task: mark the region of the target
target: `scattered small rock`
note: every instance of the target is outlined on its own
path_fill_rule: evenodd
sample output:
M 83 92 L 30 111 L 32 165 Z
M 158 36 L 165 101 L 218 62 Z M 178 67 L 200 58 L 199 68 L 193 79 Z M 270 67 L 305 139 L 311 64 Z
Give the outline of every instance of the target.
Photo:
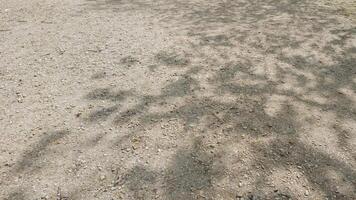
M 100 178 L 101 182 L 102 181 L 106 179 L 106 176 L 105 175 L 101 175 Z
M 309 196 L 309 191 L 307 189 L 304 194 L 305 196 Z

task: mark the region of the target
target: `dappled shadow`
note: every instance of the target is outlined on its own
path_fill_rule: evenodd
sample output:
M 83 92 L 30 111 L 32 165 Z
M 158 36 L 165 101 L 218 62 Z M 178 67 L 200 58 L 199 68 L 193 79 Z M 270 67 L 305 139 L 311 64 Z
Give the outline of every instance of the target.
M 108 88 L 99 88 L 101 89 L 97 89 L 91 92 L 87 95 L 87 99 L 94 100 L 103 100 L 118 101 L 124 100 L 127 96 L 131 95 L 131 92 L 129 91 L 120 91 L 116 92 L 111 90 Z
M 136 58 L 131 56 L 127 56 L 123 58 L 120 60 L 120 63 L 128 67 L 129 67 L 138 63 L 140 63 L 140 61 Z
M 117 103 L 119 103 L 127 98 L 134 95 L 131 91 L 113 91 L 112 89 L 106 88 L 99 88 L 101 89 L 96 89 L 88 94 L 86 98 L 90 100 L 105 100 Z M 118 110 L 120 106 L 119 104 L 113 105 L 115 106 L 101 108 L 91 112 L 87 117 L 86 120 L 91 121 L 105 120 L 107 118 Z
M 206 147 L 202 143 L 201 138 L 196 138 L 193 143 L 191 148 L 178 150 L 173 159 L 169 164 L 168 168 L 161 172 L 155 171 L 143 166 L 136 166 L 123 175 L 118 176 L 115 185 L 128 188 L 135 199 L 154 199 L 157 195 L 158 190 L 157 187 L 162 186 L 166 191 L 164 199 L 199 199 L 204 197 L 206 199 L 214 199 L 214 189 L 213 182 L 219 180 L 219 178 L 223 176 L 224 170 L 223 166 L 219 165 L 219 160 L 212 154 L 208 152 Z
M 178 150 L 175 155 L 170 166 L 167 170 L 164 180 L 166 191 L 167 199 L 198 199 L 203 197 L 206 199 L 214 199 L 214 187 L 213 183 L 224 175 L 224 170 L 223 166 L 219 165 L 216 158 L 214 160 L 214 156 L 208 152 L 202 143 L 201 139 L 197 138 L 193 141 L 192 148 L 188 150 Z
M 63 130 L 65 131 L 57 131 L 55 132 L 45 133 L 43 137 L 35 144 L 28 150 L 25 153 L 21 158 L 15 165 L 14 172 L 15 174 L 20 173 L 24 171 L 32 171 L 41 168 L 42 166 L 41 162 L 43 161 L 42 159 L 42 155 L 46 155 L 50 150 L 49 148 L 53 145 L 59 140 L 69 134 L 69 131 Z
M 113 87 L 103 88 L 94 88 L 83 97 L 84 101 L 94 102 L 100 105 L 99 109 L 82 114 L 81 119 L 92 124 L 108 121 L 112 123 L 112 128 L 124 132 L 110 139 L 109 148 L 127 149 L 140 155 L 147 165 L 121 159 L 132 165 L 116 178 L 114 186 L 121 186 L 126 189 L 133 199 L 213 199 L 221 198 L 270 199 L 297 199 L 306 198 L 353 199 L 355 195 L 356 180 L 354 147 L 350 146 L 352 127 L 343 122 L 356 123 L 355 97 L 356 85 L 354 62 L 356 64 L 355 29 L 352 24 L 344 25 L 335 11 L 307 0 L 293 1 L 260 0 L 244 1 L 185 1 L 114 0 L 110 1 L 92 1 L 86 6 L 96 10 L 110 10 L 117 12 L 144 11 L 148 16 L 148 21 L 157 21 L 158 26 L 165 27 L 167 32 L 173 33 L 172 39 L 183 36 L 187 42 L 176 45 L 184 46 L 184 50 L 163 49 L 148 59 L 154 62 L 147 65 L 152 70 L 144 75 L 155 77 L 165 72 L 168 77 L 156 94 L 134 88 L 130 90 L 117 90 Z M 65 134 L 55 134 L 40 141 L 18 164 L 17 171 L 31 169 L 49 144 L 61 138 Z M 294 171 L 300 173 L 297 183 L 285 189 L 285 183 L 274 176 L 277 170 Z M 125 67 L 126 73 L 136 73 L 131 69 L 146 64 L 133 55 L 122 58 L 119 64 Z M 148 155 L 166 156 L 167 160 L 160 160 L 161 171 L 154 168 Z M 147 144 L 143 142 L 140 149 L 131 144 L 145 139 L 152 143 L 150 148 L 142 148 Z M 176 120 L 176 126 L 172 126 L 172 133 L 165 129 L 164 122 Z M 106 75 L 98 73 L 91 78 L 98 82 Z M 128 98 L 133 99 L 129 107 L 122 106 Z M 100 140 L 107 137 L 103 135 L 92 140 Z M 304 192 L 306 187 L 312 187 L 311 191 Z
M 120 176 L 116 178 L 115 183 L 114 185 L 127 186 L 130 191 L 131 191 L 134 198 L 135 199 L 154 199 L 155 195 L 155 188 L 154 190 L 156 180 L 158 175 L 157 173 L 149 170 L 141 166 L 136 166 L 124 175 L 120 175 Z
M 334 159 L 328 155 L 305 145 L 297 140 L 297 138 L 289 137 L 278 139 L 267 145 L 258 145 L 254 146 L 256 155 L 258 156 L 257 162 L 264 167 L 264 171 L 268 171 L 277 168 L 283 167 L 287 168 L 293 165 L 303 172 L 309 183 L 313 184 L 315 188 L 324 192 L 327 199 L 351 199 L 354 197 L 355 191 L 353 187 L 356 183 L 356 172 L 350 165 Z M 330 174 L 336 172 L 342 181 L 336 180 Z M 346 185 L 346 192 L 342 193 L 339 190 Z M 264 187 L 263 180 L 257 187 Z
M 35 143 L 26 149 L 25 151 L 9 170 L 9 176 L 5 177 L 4 175 L 4 180 L 10 181 L 11 183 L 20 177 L 29 175 L 29 176 L 37 174 L 41 170 L 47 168 L 49 163 L 50 163 L 48 159 L 48 155 L 56 155 L 57 151 L 51 149 L 55 147 L 55 146 L 59 144 L 60 140 L 69 135 L 69 130 L 60 130 L 62 131 L 47 132 L 43 133 L 43 135 L 40 140 Z M 22 184 L 4 198 L 7 200 L 21 200 L 28 199 L 25 188 Z M 0 184 L 2 186 L 3 183 Z
M 301 171 L 306 180 L 306 184 L 312 184 L 314 198 L 325 197 L 332 199 L 352 199 L 355 195 L 355 179 L 354 160 L 347 162 L 334 156 L 339 152 L 348 152 L 349 158 L 354 159 L 354 155 L 342 147 L 351 139 L 334 129 L 327 129 L 337 137 L 338 142 L 331 152 L 319 149 L 303 139 L 311 137 L 314 130 L 321 126 L 319 115 L 327 114 L 332 115 L 333 119 L 324 119 L 331 128 L 336 121 L 350 120 L 355 123 L 355 95 L 352 91 L 356 90 L 355 75 L 355 47 L 351 44 L 354 39 L 354 27 L 344 27 L 339 21 L 337 12 L 313 2 L 303 1 L 222 1 L 168 1 L 120 1 L 120 4 L 109 2 L 105 8 L 116 11 L 129 7 L 136 10 L 144 10 L 161 25 L 174 33 L 178 29 L 185 34 L 186 43 L 184 51 L 160 51 L 153 57 L 154 63 L 150 67 L 153 71 L 175 69 L 185 70 L 175 80 L 163 86 L 159 95 L 136 95 L 137 104 L 132 108 L 112 113 L 116 117 L 113 124 L 120 127 L 133 121 L 141 128 L 133 130 L 135 135 L 165 120 L 178 120 L 183 127 L 183 137 L 191 138 L 198 133 L 207 140 L 220 143 L 216 149 L 221 152 L 228 151 L 224 145 L 238 145 L 243 141 L 253 149 L 248 152 L 254 163 L 245 167 L 252 173 L 258 173 L 260 177 L 253 176 L 245 192 L 240 192 L 236 189 L 216 190 L 217 185 L 211 180 L 229 179 L 228 184 L 236 185 L 233 179 L 234 167 L 222 166 L 233 174 L 218 174 L 212 168 L 213 159 L 209 153 L 202 153 L 202 160 L 195 160 L 195 154 L 199 154 L 200 149 L 188 150 L 176 149 L 172 161 L 176 167 L 169 166 L 163 180 L 165 187 L 165 196 L 169 199 L 197 199 L 201 198 L 214 199 L 216 194 L 227 197 L 258 199 L 297 199 L 304 198 L 304 192 L 299 193 L 291 189 L 282 191 L 278 186 L 271 187 L 266 184 L 273 175 L 272 171 L 281 168 L 295 168 Z M 151 112 L 151 108 L 162 107 L 172 105 L 170 109 L 159 112 Z M 319 176 L 328 173 L 338 174 L 333 177 Z M 162 175 L 155 174 L 155 181 L 162 179 Z M 229 163 L 223 156 L 217 160 Z M 236 167 L 242 165 L 235 162 Z M 246 135 L 251 141 L 245 140 Z
M 161 52 L 157 54 L 155 60 L 159 63 L 168 66 L 172 66 L 176 67 L 181 66 L 183 67 L 188 65 L 189 64 L 189 60 L 187 59 L 187 55 L 179 55 L 175 53 Z
M 25 200 L 26 198 L 24 193 L 20 191 L 16 191 L 11 193 L 3 200 Z

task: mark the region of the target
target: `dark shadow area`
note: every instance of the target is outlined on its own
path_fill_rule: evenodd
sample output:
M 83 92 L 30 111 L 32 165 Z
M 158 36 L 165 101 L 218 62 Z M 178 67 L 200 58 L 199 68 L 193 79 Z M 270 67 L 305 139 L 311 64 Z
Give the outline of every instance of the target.
M 206 152 L 206 148 L 202 144 L 202 140 L 198 138 L 194 140 L 192 148 L 187 150 L 178 150 L 169 167 L 166 172 L 164 179 L 166 191 L 167 199 L 199 199 L 204 197 L 204 199 L 214 199 L 214 192 L 213 183 L 224 175 L 224 170 L 223 166 L 219 165 L 216 158 L 212 155 L 210 153 Z
M 351 166 L 347 164 L 334 159 L 326 154 L 304 145 L 295 138 L 291 137 L 292 138 L 282 138 L 274 141 L 267 146 L 255 145 L 255 152 L 258 157 L 257 163 L 263 166 L 265 171 L 278 167 L 283 167 L 294 166 L 303 171 L 309 182 L 324 193 L 328 199 L 353 199 L 355 194 L 355 190 L 345 194 L 339 192 L 338 189 L 340 183 L 335 183 L 332 177 L 327 176 L 329 171 L 340 173 L 343 182 L 351 186 L 356 186 L 356 172 Z M 263 188 L 264 181 L 260 181 L 260 185 L 255 188 Z
M 185 76 L 163 88 L 162 91 L 163 95 L 166 96 L 175 97 L 173 96 L 181 97 L 190 94 L 192 91 L 200 89 L 199 88 L 198 83 L 192 78 L 188 76 Z
M 42 168 L 41 167 L 38 162 L 41 161 L 41 157 L 44 155 L 48 154 L 48 148 L 52 145 L 57 141 L 58 141 L 64 137 L 69 134 L 69 131 L 58 131 L 49 133 L 45 133 L 43 137 L 35 144 L 28 150 L 25 153 L 19 161 L 15 164 L 14 173 L 21 173 L 24 171 L 32 171 L 38 169 Z
M 105 120 L 112 114 L 118 110 L 118 106 L 114 106 L 107 108 L 103 108 L 92 112 L 90 113 L 87 119 L 89 120 L 87 121 L 94 121 Z
M 136 58 L 132 56 L 127 56 L 123 58 L 120 60 L 120 63 L 124 65 L 125 66 L 129 67 L 138 63 L 140 63 L 140 61 Z
M 101 89 L 96 89 L 88 94 L 86 97 L 87 99 L 92 100 L 108 100 L 113 101 L 115 102 L 124 100 L 126 97 L 131 95 L 133 94 L 129 91 L 119 91 L 117 92 L 112 90 L 108 88 L 99 88 Z
M 25 200 L 26 198 L 24 193 L 20 191 L 16 191 L 11 193 L 3 200 Z
M 177 67 L 181 66 L 182 67 L 186 66 L 189 64 L 189 60 L 187 59 L 188 55 L 184 54 L 180 55 L 173 52 L 167 53 L 169 52 L 161 52 L 157 54 L 155 58 L 157 62 L 166 66 L 170 66 Z
M 150 171 L 141 166 L 136 166 L 123 176 L 118 177 L 115 183 L 115 185 L 125 185 L 132 192 L 132 196 L 136 199 L 154 199 L 156 194 L 154 193 L 156 192 L 155 187 L 156 177 L 157 179 L 158 174 L 155 172 Z
M 120 102 L 125 100 L 129 97 L 135 96 L 134 95 L 132 91 L 113 91 L 112 89 L 106 88 L 102 88 L 100 89 L 96 89 L 88 94 L 86 96 L 87 99 L 92 100 L 106 100 L 117 103 L 114 105 L 110 107 L 103 107 L 99 109 L 97 109 L 91 112 L 86 118 L 87 121 L 92 122 L 93 122 L 106 119 L 111 115 L 115 113 L 119 110 L 120 106 Z
M 224 168 L 219 163 L 215 156 L 206 151 L 206 147 L 201 144 L 201 139 L 196 138 L 193 143 L 192 147 L 188 149 L 183 149 L 178 151 L 167 169 L 162 172 L 156 172 L 141 166 L 137 166 L 133 168 L 128 172 L 118 177 L 115 183 L 116 187 L 118 185 L 126 187 L 130 190 L 134 199 L 154 199 L 157 194 L 158 183 L 163 182 L 163 187 L 165 188 L 166 192 L 164 199 L 199 199 L 204 197 L 206 199 L 214 199 L 214 194 L 213 181 L 218 180 L 224 173 Z

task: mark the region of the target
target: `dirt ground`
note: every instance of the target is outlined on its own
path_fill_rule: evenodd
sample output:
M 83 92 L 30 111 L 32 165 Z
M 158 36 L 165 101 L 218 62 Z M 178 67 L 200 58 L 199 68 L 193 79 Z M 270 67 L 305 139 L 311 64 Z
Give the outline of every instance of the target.
M 154 199 L 178 200 L 203 199 L 225 200 L 304 199 L 318 200 L 333 199 L 356 199 L 356 14 L 356 3 L 352 0 L 330 1 L 326 0 L 63 0 L 0 0 L 0 199 L 15 200 L 50 199 L 54 200 L 75 199 L 125 200 Z

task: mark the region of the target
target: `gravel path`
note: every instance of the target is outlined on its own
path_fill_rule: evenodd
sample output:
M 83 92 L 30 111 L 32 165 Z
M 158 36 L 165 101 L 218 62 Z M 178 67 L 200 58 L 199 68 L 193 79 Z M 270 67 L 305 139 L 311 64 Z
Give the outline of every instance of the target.
M 222 200 L 237 199 L 338 199 L 356 199 L 356 19 L 352 12 L 356 7 L 352 0 L 341 0 L 343 7 L 326 0 L 308 1 L 304 0 L 59 0 L 0 0 L 0 199 L 32 200 L 39 199 L 86 199 L 115 200 L 160 199 L 175 200 L 206 199 Z

